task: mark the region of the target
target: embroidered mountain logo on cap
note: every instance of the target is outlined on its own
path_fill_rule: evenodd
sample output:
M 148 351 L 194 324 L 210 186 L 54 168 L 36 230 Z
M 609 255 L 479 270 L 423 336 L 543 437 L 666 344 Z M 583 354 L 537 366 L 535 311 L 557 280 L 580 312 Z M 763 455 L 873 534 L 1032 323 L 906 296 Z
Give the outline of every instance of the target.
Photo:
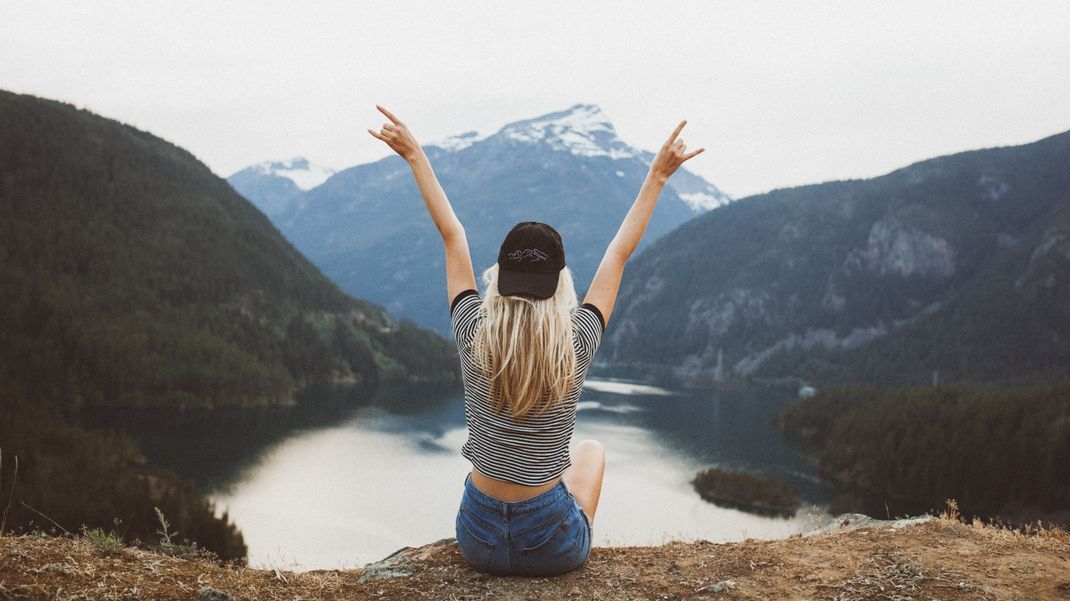
M 508 253 L 507 256 L 510 261 L 516 261 L 518 262 L 526 259 L 526 262 L 535 262 L 548 260 L 548 255 L 543 251 L 536 248 L 530 248 L 526 249 L 519 249 Z

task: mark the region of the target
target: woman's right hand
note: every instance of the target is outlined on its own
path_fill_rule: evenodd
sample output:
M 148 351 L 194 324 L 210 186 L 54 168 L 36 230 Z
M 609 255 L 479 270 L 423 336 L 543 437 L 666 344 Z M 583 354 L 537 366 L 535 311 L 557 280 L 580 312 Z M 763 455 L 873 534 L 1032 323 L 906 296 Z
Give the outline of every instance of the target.
M 415 138 L 409 130 L 406 124 L 402 123 L 395 115 L 380 105 L 376 105 L 377 109 L 389 119 L 391 123 L 384 123 L 380 132 L 376 132 L 370 129 L 367 130 L 371 135 L 384 142 L 393 150 L 406 161 L 410 161 L 419 154 L 422 150 Z
M 664 184 L 682 163 L 704 151 L 704 147 L 685 155 L 686 146 L 683 139 L 677 137 L 687 121 L 682 120 L 670 137 L 663 145 L 655 157 L 651 165 L 650 174 L 658 182 Z

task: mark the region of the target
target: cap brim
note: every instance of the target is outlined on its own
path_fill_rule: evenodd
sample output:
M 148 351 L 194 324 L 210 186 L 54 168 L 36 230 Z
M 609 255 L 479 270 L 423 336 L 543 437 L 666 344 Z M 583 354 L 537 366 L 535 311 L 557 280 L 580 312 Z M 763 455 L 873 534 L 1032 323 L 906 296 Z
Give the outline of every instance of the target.
M 511 271 L 499 269 L 497 284 L 499 294 L 505 296 L 528 296 L 537 299 L 547 299 L 552 297 L 556 291 L 560 273 L 522 272 Z

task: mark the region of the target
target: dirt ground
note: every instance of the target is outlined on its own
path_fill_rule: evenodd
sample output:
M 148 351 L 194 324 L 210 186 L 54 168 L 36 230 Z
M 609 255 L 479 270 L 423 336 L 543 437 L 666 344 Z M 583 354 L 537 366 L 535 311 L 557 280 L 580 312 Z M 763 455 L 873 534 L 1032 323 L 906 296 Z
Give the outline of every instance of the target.
M 81 537 L 0 536 L 0 599 L 195 599 L 221 601 L 229 599 L 294 600 L 377 599 L 562 599 L 629 600 L 711 599 L 940 600 L 1070 599 L 1070 533 L 1062 530 L 1016 531 L 967 523 L 945 516 L 897 527 L 886 523 L 772 541 L 749 540 L 735 543 L 677 542 L 655 547 L 594 548 L 586 566 L 556 578 L 504 578 L 478 574 L 465 563 L 452 539 L 402 551 L 381 562 L 361 569 L 295 572 L 228 567 L 207 561 L 179 559 L 131 547 L 106 553 Z

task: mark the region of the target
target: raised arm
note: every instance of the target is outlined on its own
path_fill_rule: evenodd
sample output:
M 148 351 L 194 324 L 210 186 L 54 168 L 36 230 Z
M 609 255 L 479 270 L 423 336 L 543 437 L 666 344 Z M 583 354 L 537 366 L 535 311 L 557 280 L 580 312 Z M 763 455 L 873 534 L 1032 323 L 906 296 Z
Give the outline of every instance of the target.
M 639 243 L 661 192 L 670 177 L 683 162 L 703 152 L 704 147 L 685 155 L 686 147 L 682 138 L 676 139 L 686 123 L 684 119 L 676 128 L 658 152 L 636 199 L 606 251 L 583 302 L 592 304 L 600 310 L 607 324 L 613 308 L 625 265 Z
M 385 142 L 407 162 L 411 168 L 427 209 L 444 242 L 447 283 L 447 302 L 451 303 L 457 294 L 466 289 L 476 289 L 475 277 L 465 232 L 435 174 L 426 155 L 406 125 L 381 105 L 375 105 L 391 122 L 384 123 L 381 132 L 368 131 L 371 135 Z

